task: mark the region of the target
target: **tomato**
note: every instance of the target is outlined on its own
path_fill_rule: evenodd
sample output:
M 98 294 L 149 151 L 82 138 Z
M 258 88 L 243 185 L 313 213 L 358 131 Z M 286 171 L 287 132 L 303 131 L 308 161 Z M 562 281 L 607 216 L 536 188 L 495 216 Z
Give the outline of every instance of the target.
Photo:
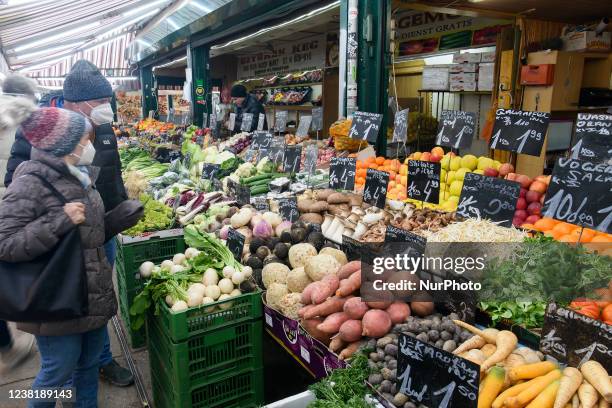
M 602 310 L 601 315 L 601 319 L 604 321 L 609 322 L 607 321 L 612 321 L 612 304 L 609 304 Z
M 585 315 L 594 319 L 599 319 L 600 315 L 600 309 L 595 302 L 591 301 L 574 301 L 568 306 L 572 309 L 581 314 Z

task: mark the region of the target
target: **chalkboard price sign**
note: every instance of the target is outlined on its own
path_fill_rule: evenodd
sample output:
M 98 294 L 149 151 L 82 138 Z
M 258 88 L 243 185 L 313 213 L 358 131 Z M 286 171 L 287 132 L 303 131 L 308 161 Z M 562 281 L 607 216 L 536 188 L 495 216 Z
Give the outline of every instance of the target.
M 272 134 L 268 132 L 263 132 L 257 131 L 253 136 L 250 148 L 254 150 L 262 149 L 266 149 L 270 147 L 272 139 Z
M 210 126 L 211 132 L 213 139 L 215 139 L 219 137 L 219 132 L 217 118 L 216 114 L 212 113 L 210 115 Z
M 448 110 L 443 110 L 441 116 L 438 126 L 438 132 L 436 142 L 437 145 L 449 147 L 456 149 L 467 148 L 471 146 L 475 131 L 476 113 L 471 112 Z
M 245 237 L 240 233 L 233 228 L 229 228 L 228 233 L 227 240 L 226 240 L 228 247 L 234 256 L 234 258 L 238 261 L 242 260 L 243 246 L 244 248 Z
M 318 156 L 318 147 L 316 143 L 312 143 L 306 147 L 305 156 L 304 166 L 304 170 L 306 173 L 311 175 L 315 173 L 316 169 L 317 162 Z
M 542 211 L 543 216 L 608 233 L 612 233 L 612 204 L 609 197 L 612 192 L 610 180 L 609 166 L 603 163 L 597 164 L 592 162 L 563 158 L 559 158 L 554 168 L 549 186 L 547 190 Z
M 302 115 L 300 118 L 299 124 L 296 132 L 296 136 L 299 137 L 304 137 L 308 136 L 309 128 L 310 130 L 312 120 L 312 116 L 308 115 Z
M 261 113 L 258 116 L 257 131 L 261 131 L 264 129 L 265 119 L 265 114 Z
M 559 361 L 574 367 L 579 367 L 588 360 L 595 360 L 602 364 L 608 372 L 612 372 L 612 326 L 603 322 L 561 307 L 555 303 L 548 303 L 544 319 L 544 325 L 540 341 L 540 349 L 545 355 L 550 355 Z
M 278 199 L 279 208 L 279 212 L 283 220 L 288 220 L 286 221 L 294 222 L 298 220 L 299 216 L 299 212 L 297 206 L 297 201 L 296 197 L 284 197 Z
M 372 143 L 376 142 L 381 124 L 383 115 L 375 113 L 356 111 L 353 115 L 351 127 L 349 133 L 349 138 L 367 141 Z
M 218 173 L 220 169 L 220 165 L 218 164 L 206 163 L 203 164 L 202 174 L 201 178 L 204 180 L 209 179 L 211 180 L 216 178 L 216 176 Z
M 581 160 L 600 163 L 609 163 L 612 159 L 612 136 L 602 136 L 594 134 L 586 134 L 571 148 L 571 158 Z
M 406 243 L 408 248 L 414 249 L 416 251 L 420 254 L 424 254 L 427 242 L 426 238 L 420 236 L 406 230 L 401 229 L 388 224 L 385 235 L 385 242 L 397 242 Z
M 394 129 L 392 142 L 396 142 L 405 143 L 407 139 L 408 119 L 409 109 L 405 109 L 400 111 L 395 114 L 394 123 Z
M 380 170 L 368 169 L 367 172 L 365 186 L 363 194 L 363 201 L 379 208 L 384 208 L 386 200 L 387 189 L 389 180 L 389 173 Z
M 168 154 L 168 155 L 170 162 L 174 161 L 174 160 L 182 158 L 181 157 L 181 152 L 177 150 L 170 150 Z
M 242 205 L 250 204 L 250 188 L 239 183 L 234 182 L 233 180 L 228 180 L 228 190 L 229 190 L 228 194 L 230 197 L 234 197 L 237 202 Z
M 283 163 L 283 159 L 285 150 L 285 140 L 283 136 L 279 137 L 275 137 L 272 142 L 268 151 L 268 155 L 269 159 L 277 165 L 281 165 Z
M 301 159 L 302 145 L 292 145 L 290 146 L 286 146 L 283 158 L 283 171 L 286 173 L 294 174 L 299 172 L 301 163 Z
M 540 112 L 523 111 L 508 109 L 497 109 L 496 113 L 494 126 L 490 143 L 490 148 L 509 151 L 535 156 L 540 156 L 550 118 L 550 113 Z
M 322 130 L 323 126 L 323 108 L 321 107 L 316 107 L 312 109 L 312 121 L 311 126 L 312 130 L 317 131 L 318 131 Z
M 253 114 L 251 113 L 242 113 L 241 131 L 246 132 L 250 132 L 251 130 L 252 125 L 253 121 Z
M 397 378 L 398 391 L 406 395 L 413 401 L 429 407 L 444 408 L 476 408 L 478 404 L 478 397 L 480 377 L 480 366 L 470 361 L 421 341 L 414 337 L 401 333 L 399 339 Z
M 235 128 L 236 114 L 234 113 L 230 113 L 229 116 L 229 130 L 234 132 Z
M 576 122 L 575 131 L 576 140 L 579 140 L 588 135 L 599 136 L 603 138 L 610 137 L 612 134 L 612 115 L 591 113 L 578 113 Z
M 330 171 L 329 188 L 334 189 L 351 190 L 351 192 L 354 188 L 356 169 L 356 158 L 346 158 L 332 157 L 330 161 Z
M 346 253 L 348 260 L 353 261 L 361 258 L 363 246 L 361 242 L 354 239 L 346 235 L 342 235 L 342 250 Z
M 261 212 L 264 212 L 269 211 L 270 207 L 269 206 L 268 200 L 264 197 L 256 197 L 252 199 L 252 203 L 255 208 L 256 209 Z
M 256 159 L 258 155 L 258 151 L 257 151 L 250 148 L 246 151 L 244 158 L 244 161 L 247 162 L 252 162 Z
M 417 200 L 436 204 L 439 202 L 440 180 L 441 164 L 439 163 L 416 160 L 409 160 L 408 165 L 408 179 L 409 183 L 407 189 L 407 196 Z
M 275 114 L 275 130 L 280 133 L 281 132 L 285 132 L 287 124 L 288 116 L 288 111 L 276 111 Z
M 513 181 L 491 177 L 469 172 L 465 174 L 463 186 L 457 209 L 457 214 L 466 218 L 476 218 L 489 219 L 507 227 L 511 226 L 518 199 L 520 195 L 520 184 Z

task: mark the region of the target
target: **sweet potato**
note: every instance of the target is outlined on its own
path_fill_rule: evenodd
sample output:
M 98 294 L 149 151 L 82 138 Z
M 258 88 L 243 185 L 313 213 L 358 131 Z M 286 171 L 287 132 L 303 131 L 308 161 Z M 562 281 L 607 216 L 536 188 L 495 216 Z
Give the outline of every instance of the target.
M 392 324 L 391 317 L 383 310 L 373 309 L 366 312 L 362 320 L 362 324 L 363 328 L 362 335 L 370 337 L 381 337 L 388 333 L 391 328 Z
M 302 324 L 305 330 L 314 338 L 318 340 L 327 345 L 329 344 L 331 339 L 329 334 L 319 330 L 317 326 L 323 322 L 323 318 L 315 318 L 311 319 L 302 321 Z
M 396 324 L 404 322 L 407 317 L 410 316 L 410 309 L 409 305 L 403 302 L 397 301 L 393 303 L 385 310 L 389 315 L 391 319 L 392 323 Z
M 371 302 L 366 302 L 367 306 L 373 309 L 387 310 L 386 309 L 393 303 L 390 301 L 369 301 Z
M 348 278 L 340 281 L 340 286 L 336 292 L 336 295 L 341 296 L 347 296 L 351 294 L 360 288 L 361 284 L 361 271 L 356 271 Z
M 344 298 L 335 296 L 330 298 L 329 298 L 324 302 L 310 309 L 304 313 L 304 319 L 309 319 L 318 316 L 324 317 L 336 312 L 342 312 L 344 304 L 348 298 Z
M 344 305 L 343 310 L 351 319 L 361 319 L 368 310 L 369 309 L 366 303 L 362 301 L 361 297 L 355 297 L 346 301 Z
M 348 359 L 358 350 L 362 343 L 361 341 L 357 341 L 350 344 L 344 349 L 343 349 L 339 355 L 339 360 L 344 360 Z
M 313 290 L 311 294 L 311 299 L 313 304 L 319 304 L 323 302 L 328 298 L 331 297 L 338 288 L 340 283 L 340 281 L 336 275 L 326 275 Z
M 304 314 L 309 310 L 316 306 L 316 305 L 309 304 L 299 309 L 301 310 L 298 311 L 298 315 L 300 318 L 304 318 Z
M 345 279 L 349 277 L 355 272 L 360 270 L 361 268 L 361 262 L 360 260 L 357 260 L 349 262 L 341 267 L 337 273 L 338 278 L 341 279 Z
M 334 334 L 338 332 L 342 324 L 349 319 L 347 315 L 343 312 L 336 312 L 326 317 L 324 321 L 321 324 L 317 325 L 317 329 L 323 332 L 330 334 Z
M 347 320 L 339 327 L 339 335 L 341 339 L 346 342 L 353 342 L 361 339 L 362 335 L 362 324 L 360 320 Z
M 343 349 L 346 345 L 340 338 L 338 334 L 336 336 L 332 338 L 329 345 L 329 349 L 334 352 L 337 352 Z
M 302 292 L 302 296 L 301 303 L 305 305 L 311 304 L 312 302 L 312 294 L 313 290 L 317 287 L 318 282 L 312 282 L 306 286 Z

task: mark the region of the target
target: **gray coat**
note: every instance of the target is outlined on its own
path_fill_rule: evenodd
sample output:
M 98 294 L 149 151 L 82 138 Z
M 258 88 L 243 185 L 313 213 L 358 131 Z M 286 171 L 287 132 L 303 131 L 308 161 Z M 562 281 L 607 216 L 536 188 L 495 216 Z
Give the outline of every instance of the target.
M 112 270 L 106 258 L 103 247 L 105 239 L 104 206 L 98 191 L 90 185 L 86 190 L 70 172 L 63 160 L 41 151 L 32 148 L 31 161 L 24 162 L 16 170 L 13 182 L 7 190 L 0 205 L 0 261 L 17 262 L 31 260 L 51 250 L 74 225 L 64 212 L 62 203 L 35 177 L 26 175 L 30 173 L 39 174 L 52 184 L 70 202 L 79 201 L 86 205 L 86 221 L 79 226 L 83 245 L 88 287 L 88 316 L 59 322 L 23 323 L 18 324 L 19 329 L 36 335 L 51 336 L 82 333 L 105 326 L 110 318 L 116 313 L 117 305 L 112 282 Z M 98 173 L 97 168 L 91 167 L 90 172 L 93 185 Z

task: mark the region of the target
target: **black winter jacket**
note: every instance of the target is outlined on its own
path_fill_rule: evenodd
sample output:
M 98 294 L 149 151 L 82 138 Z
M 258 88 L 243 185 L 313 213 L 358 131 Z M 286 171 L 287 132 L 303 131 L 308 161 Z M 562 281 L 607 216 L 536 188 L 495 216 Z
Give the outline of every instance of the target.
M 237 107 L 236 114 L 236 118 L 235 122 L 234 131 L 239 132 L 241 131 L 242 119 L 242 115 L 245 113 L 249 113 L 253 114 L 253 119 L 251 124 L 251 128 L 247 131 L 253 131 L 257 129 L 258 122 L 259 118 L 259 114 L 264 114 L 264 129 L 268 130 L 267 129 L 267 120 L 265 116 L 265 111 L 264 107 L 254 96 L 249 94 L 245 99 L 243 107 Z
M 5 187 L 9 187 L 12 181 L 13 174 L 17 168 L 21 163 L 30 159 L 31 150 L 31 146 L 27 140 L 24 137 L 20 129 L 18 129 L 15 135 L 15 140 L 11 148 L 10 156 L 7 162 L 7 170 L 5 175 L 4 182 Z

